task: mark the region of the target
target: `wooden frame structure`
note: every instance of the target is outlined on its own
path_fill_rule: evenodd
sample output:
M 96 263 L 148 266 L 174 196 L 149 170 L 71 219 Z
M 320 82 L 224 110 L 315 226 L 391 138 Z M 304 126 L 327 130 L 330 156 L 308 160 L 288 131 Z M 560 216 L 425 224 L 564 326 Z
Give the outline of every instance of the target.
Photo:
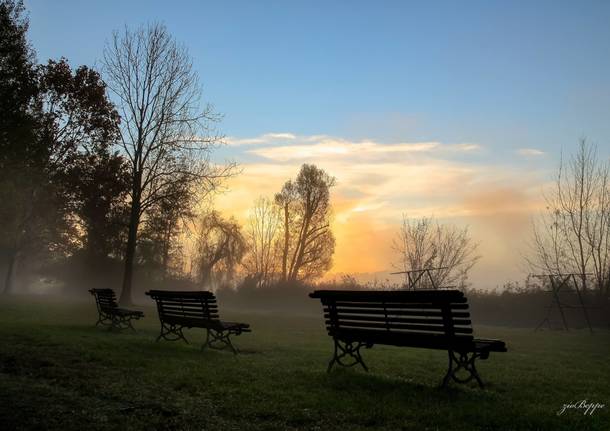
M 453 286 L 437 286 L 431 271 L 435 271 L 449 269 L 449 267 L 438 267 L 436 268 L 412 269 L 413 270 L 394 272 L 390 275 L 406 274 L 407 281 L 406 290 L 428 290 L 449 289 Z M 427 275 L 427 277 L 430 282 L 431 288 L 422 288 L 417 286 L 425 275 Z

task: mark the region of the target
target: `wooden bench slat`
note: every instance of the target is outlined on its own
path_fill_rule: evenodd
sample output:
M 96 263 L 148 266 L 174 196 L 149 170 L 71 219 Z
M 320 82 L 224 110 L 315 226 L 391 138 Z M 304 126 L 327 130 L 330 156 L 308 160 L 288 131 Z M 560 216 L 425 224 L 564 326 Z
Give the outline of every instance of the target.
M 323 303 L 324 306 L 331 306 L 343 309 L 359 308 L 375 310 L 376 309 L 403 309 L 407 310 L 411 309 L 416 310 L 423 309 L 436 310 L 440 310 L 440 304 L 424 303 L 419 304 L 415 303 L 383 303 L 379 302 L 375 303 L 367 302 L 369 303 L 352 303 L 325 301 Z M 464 303 L 449 303 L 448 305 L 451 309 L 462 310 L 468 309 L 468 304 Z
M 419 316 L 419 318 L 407 317 L 409 318 L 391 316 L 392 322 L 401 323 L 410 323 L 433 324 L 444 325 L 444 320 L 437 318 L 427 318 Z M 356 315 L 343 313 L 339 316 L 341 320 L 354 320 L 359 321 L 382 322 L 386 322 L 386 316 L 382 314 L 378 315 Z M 453 324 L 457 326 L 471 325 L 471 320 L 465 319 L 453 319 Z M 324 313 L 324 316 L 328 323 L 330 323 L 331 313 Z
M 415 316 L 438 317 L 443 317 L 442 311 L 430 311 L 429 309 L 421 310 L 398 310 L 394 309 L 389 314 L 397 316 Z M 376 309 L 336 309 L 340 312 L 359 314 L 369 314 L 371 315 L 386 314 Z M 459 318 L 470 318 L 470 312 L 459 311 L 451 311 L 451 316 Z M 324 313 L 330 313 L 333 307 L 324 307 Z
M 386 291 L 364 290 L 355 291 L 353 290 L 317 290 L 308 295 L 312 298 L 333 298 L 338 301 L 344 300 L 347 301 L 365 301 L 367 300 L 378 301 L 381 293 L 385 301 L 402 301 L 407 302 L 410 300 L 417 302 L 423 302 L 427 301 L 434 302 L 438 301 L 439 297 L 439 292 L 443 292 L 443 301 L 449 301 L 464 300 L 465 296 L 462 291 L 454 290 L 446 290 L 408 291 L 402 290 Z
M 184 306 L 198 306 L 203 303 L 208 305 L 211 306 L 217 306 L 216 302 L 196 300 L 194 299 L 190 299 L 185 301 L 167 300 L 167 298 L 159 298 L 165 305 Z
M 342 320 L 342 319 L 332 325 L 341 329 L 349 327 L 352 328 L 373 328 L 384 329 L 387 331 L 393 331 L 402 332 L 402 330 L 429 331 L 427 332 L 440 332 L 445 333 L 446 329 L 443 325 L 418 325 L 389 322 L 386 323 L 382 322 L 370 322 L 352 321 Z M 473 332 L 472 328 L 462 327 L 453 327 L 453 333 L 469 334 Z M 325 322 L 330 325 L 330 320 Z
M 195 311 L 201 313 L 203 308 L 204 309 L 211 312 L 215 312 L 219 309 L 216 307 L 210 307 L 203 304 L 199 304 L 195 306 L 191 305 L 187 306 L 174 305 L 174 304 L 169 305 L 162 302 L 161 305 L 164 310 L 171 311 L 186 311 L 184 312 Z

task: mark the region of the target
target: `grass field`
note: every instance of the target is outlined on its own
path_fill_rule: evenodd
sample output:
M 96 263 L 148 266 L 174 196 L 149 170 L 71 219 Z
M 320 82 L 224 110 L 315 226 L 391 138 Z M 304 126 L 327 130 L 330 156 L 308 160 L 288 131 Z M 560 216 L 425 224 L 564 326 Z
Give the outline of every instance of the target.
M 235 345 L 244 352 L 236 357 L 229 352 L 201 351 L 199 347 L 204 334 L 201 330 L 185 331 L 192 344 L 153 342 L 159 330 L 155 308 L 145 308 L 146 319 L 136 322 L 138 333 L 117 333 L 93 327 L 96 317 L 94 302 L 63 304 L 56 299 L 44 301 L 30 298 L 2 299 L 0 303 L 0 424 L 1 430 L 24 429 L 92 430 L 167 429 L 185 430 L 280 429 L 345 430 L 368 429 L 461 430 L 478 429 L 501 430 L 610 430 L 610 333 L 599 331 L 593 336 L 584 331 L 560 332 L 537 332 L 496 327 L 475 327 L 476 336 L 505 339 L 510 352 L 491 355 L 489 360 L 480 362 L 479 371 L 488 386 L 484 391 L 473 386 L 453 385 L 444 390 L 437 387 L 446 371 L 446 352 L 378 346 L 362 352 L 370 373 L 357 369 L 338 369 L 329 374 L 325 373 L 333 344 L 324 330 L 321 316 L 291 316 L 282 314 L 226 311 L 223 317 L 251 323 L 254 332 L 235 337 Z M 589 416 L 583 410 L 571 409 L 558 416 L 563 404 L 583 400 L 606 405 Z

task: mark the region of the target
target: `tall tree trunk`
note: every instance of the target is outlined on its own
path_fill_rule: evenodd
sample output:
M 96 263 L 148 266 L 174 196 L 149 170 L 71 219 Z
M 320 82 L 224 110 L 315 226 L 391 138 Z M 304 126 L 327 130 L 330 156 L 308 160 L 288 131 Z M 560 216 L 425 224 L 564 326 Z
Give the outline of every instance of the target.
M 282 281 L 286 282 L 288 277 L 287 270 L 287 265 L 289 242 L 289 221 L 288 208 L 288 204 L 284 204 L 284 243 L 282 261 Z
M 6 274 L 5 278 L 4 291 L 3 289 L 4 294 L 9 294 L 14 293 L 15 289 L 14 287 L 17 270 L 18 261 L 19 257 L 19 251 L 15 249 L 12 252 L 10 256 Z
M 129 229 L 127 245 L 125 257 L 125 263 L 122 290 L 119 301 L 121 304 L 128 305 L 132 304 L 132 289 L 133 267 L 135 259 L 135 255 L 137 242 L 137 235 L 140 218 L 140 211 L 139 198 L 134 197 L 131 207 Z
M 169 261 L 169 252 L 171 237 L 171 221 L 167 220 L 166 228 L 164 234 L 162 246 L 162 280 L 164 284 L 167 280 Z

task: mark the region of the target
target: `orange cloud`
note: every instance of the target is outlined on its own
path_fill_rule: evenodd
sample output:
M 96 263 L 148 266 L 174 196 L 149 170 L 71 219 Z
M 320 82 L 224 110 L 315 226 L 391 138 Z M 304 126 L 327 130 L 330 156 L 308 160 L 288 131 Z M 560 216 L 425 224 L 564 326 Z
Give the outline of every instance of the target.
M 464 162 L 465 155 L 476 153 L 483 147 L 475 144 L 409 143 L 383 144 L 371 141 L 351 142 L 344 139 L 325 136 L 299 136 L 288 133 L 275 133 L 249 139 L 241 139 L 235 148 L 246 145 L 242 153 L 248 162 L 242 163 L 242 174 L 230 180 L 226 192 L 216 198 L 215 206 L 225 213 L 244 221 L 253 202 L 259 196 L 273 197 L 287 180 L 295 177 L 302 163 L 314 163 L 336 177 L 337 183 L 331 194 L 334 209 L 333 228 L 337 242 L 332 273 L 357 273 L 391 272 L 394 259 L 391 244 L 404 212 L 411 217 L 434 216 L 444 222 L 470 226 L 474 240 L 480 243 L 482 259 L 473 272 L 473 278 L 487 284 L 504 281 L 509 275 L 519 276 L 519 248 L 527 237 L 531 214 L 542 207 L 540 193 L 544 172 L 535 172 L 519 166 L 488 164 L 479 157 L 476 162 Z

